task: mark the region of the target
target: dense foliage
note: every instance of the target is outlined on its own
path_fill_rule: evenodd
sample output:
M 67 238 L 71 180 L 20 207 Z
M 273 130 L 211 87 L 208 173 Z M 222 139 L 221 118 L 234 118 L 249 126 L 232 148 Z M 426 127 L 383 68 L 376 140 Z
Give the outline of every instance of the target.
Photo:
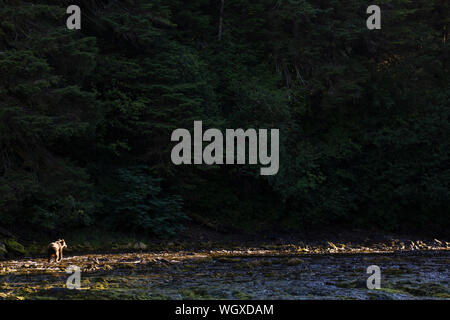
M 124 1 L 102 0 L 67 1 L 47 0 L 0 0 L 0 224 L 11 227 L 21 225 L 43 227 L 49 229 L 101 225 L 126 231 L 140 231 L 158 235 L 176 231 L 186 216 L 214 227 L 252 230 L 335 225 L 373 227 L 391 229 L 429 225 L 450 226 L 450 102 L 449 41 L 450 2 L 443 0 L 379 0 L 382 11 L 382 29 L 370 31 L 366 26 L 367 1 L 357 0 L 224 0 L 130 0 Z M 259 166 L 175 166 L 170 162 L 171 132 L 177 128 L 192 129 L 194 120 L 202 120 L 205 127 L 228 128 L 279 128 L 281 132 L 280 171 L 276 176 L 259 176 Z M 66 6 L 75 3 L 82 7 L 82 30 L 66 29 Z

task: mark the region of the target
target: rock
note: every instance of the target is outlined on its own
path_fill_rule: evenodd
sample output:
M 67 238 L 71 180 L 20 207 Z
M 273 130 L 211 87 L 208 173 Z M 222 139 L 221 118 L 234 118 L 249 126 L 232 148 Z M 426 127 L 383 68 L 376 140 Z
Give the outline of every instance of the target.
M 138 242 L 134 244 L 133 248 L 137 250 L 145 250 L 147 249 L 147 245 L 141 242 Z
M 6 248 L 8 252 L 8 255 L 12 255 L 14 256 L 18 255 L 22 256 L 25 255 L 26 252 L 24 246 L 19 243 L 15 240 L 11 238 L 7 239 L 5 239 L 4 242 Z
M 7 251 L 5 244 L 1 243 L 0 244 L 0 259 L 2 259 L 6 257 Z
M 337 250 L 338 250 L 338 248 L 334 243 L 330 242 L 328 242 L 328 244 L 332 249 Z

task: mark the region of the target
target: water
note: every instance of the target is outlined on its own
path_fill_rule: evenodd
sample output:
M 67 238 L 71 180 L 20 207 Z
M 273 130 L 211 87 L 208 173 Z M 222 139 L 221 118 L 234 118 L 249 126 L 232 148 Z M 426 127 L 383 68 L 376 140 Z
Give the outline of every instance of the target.
M 350 254 L 346 253 L 304 254 L 280 252 L 234 251 L 219 250 L 199 252 L 191 251 L 156 253 L 92 254 L 67 256 L 60 264 L 48 264 L 45 259 L 32 259 L 12 260 L 0 262 L 0 299 L 450 299 L 449 274 L 450 250 L 430 251 Z M 366 285 L 367 269 L 369 265 L 378 265 L 381 270 L 381 290 L 369 290 Z M 69 275 L 65 270 L 71 265 L 79 266 L 81 270 L 81 290 L 70 290 L 66 288 L 66 281 Z

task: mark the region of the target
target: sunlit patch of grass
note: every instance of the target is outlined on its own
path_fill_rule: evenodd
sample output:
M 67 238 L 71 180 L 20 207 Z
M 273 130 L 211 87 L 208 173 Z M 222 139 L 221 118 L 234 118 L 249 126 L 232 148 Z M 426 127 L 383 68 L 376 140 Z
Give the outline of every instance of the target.
M 377 291 L 380 291 L 393 294 L 396 294 L 411 295 L 407 292 L 399 289 L 389 288 L 379 288 L 381 289 L 377 289 Z
M 102 277 L 95 279 L 95 283 L 91 286 L 92 289 L 97 290 L 107 290 L 109 288 L 109 284 L 107 280 L 104 278 L 100 278 Z
M 436 293 L 438 294 L 434 294 L 433 297 L 446 299 L 450 299 L 450 293 Z
M 434 283 L 425 283 L 417 287 L 412 287 L 408 286 L 402 287 L 400 289 L 407 292 L 412 295 L 416 296 L 431 297 L 440 297 L 443 295 L 449 295 L 450 293 L 447 289 L 442 286 L 442 285 Z

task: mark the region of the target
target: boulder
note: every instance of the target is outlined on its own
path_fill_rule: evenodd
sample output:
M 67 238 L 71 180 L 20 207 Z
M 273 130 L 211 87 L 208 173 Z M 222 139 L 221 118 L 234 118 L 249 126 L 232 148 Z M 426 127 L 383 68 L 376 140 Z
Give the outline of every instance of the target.
M 3 240 L 3 241 L 7 251 L 8 256 L 21 256 L 25 255 L 26 252 L 24 246 L 19 243 L 15 240 L 11 238 L 10 238 Z
M 137 242 L 135 243 L 133 248 L 137 250 L 145 250 L 147 249 L 147 245 L 141 242 Z
M 7 251 L 5 244 L 4 244 L 0 242 L 0 259 L 4 259 L 6 257 Z

